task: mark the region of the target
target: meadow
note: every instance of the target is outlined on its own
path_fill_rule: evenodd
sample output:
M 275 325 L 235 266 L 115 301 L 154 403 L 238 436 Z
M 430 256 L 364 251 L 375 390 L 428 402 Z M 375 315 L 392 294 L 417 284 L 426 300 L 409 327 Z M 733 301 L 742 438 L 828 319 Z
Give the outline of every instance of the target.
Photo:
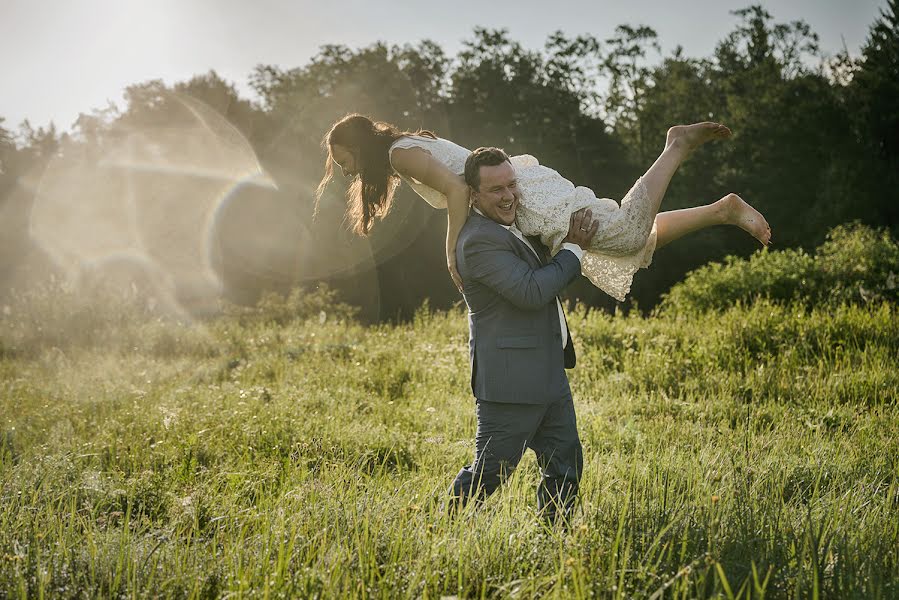
M 465 311 L 421 309 L 409 323 L 365 325 L 326 290 L 268 298 L 254 309 L 232 307 L 220 318 L 189 324 L 151 316 L 124 304 L 105 308 L 43 293 L 4 309 L 0 354 L 0 596 L 14 598 L 74 597 L 575 598 L 899 598 L 899 319 L 894 301 L 819 303 L 759 298 L 714 310 L 670 310 L 611 315 L 574 307 L 569 320 L 580 356 L 571 378 L 586 464 L 579 506 L 570 527 L 547 528 L 535 515 L 538 470 L 530 452 L 499 494 L 453 518 L 445 510 L 446 488 L 473 453 L 474 409 L 469 383 Z

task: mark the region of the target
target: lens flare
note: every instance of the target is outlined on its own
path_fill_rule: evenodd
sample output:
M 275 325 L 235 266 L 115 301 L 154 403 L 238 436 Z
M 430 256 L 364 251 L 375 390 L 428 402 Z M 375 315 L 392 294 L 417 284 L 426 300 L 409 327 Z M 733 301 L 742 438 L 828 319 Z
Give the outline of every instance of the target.
M 246 138 L 220 114 L 193 98 L 171 93 L 164 95 L 168 110 L 149 121 L 119 119 L 101 141 L 68 140 L 49 162 L 38 183 L 30 216 L 29 229 L 31 239 L 45 251 L 70 280 L 77 281 L 89 272 L 91 279 L 102 278 L 105 271 L 118 282 L 129 272 L 159 295 L 159 306 L 176 306 L 191 313 L 206 312 L 223 291 L 221 277 L 212 264 L 210 250 L 217 212 L 228 197 L 247 186 L 272 192 L 278 188 L 265 172 Z M 123 263 L 140 268 L 123 268 Z

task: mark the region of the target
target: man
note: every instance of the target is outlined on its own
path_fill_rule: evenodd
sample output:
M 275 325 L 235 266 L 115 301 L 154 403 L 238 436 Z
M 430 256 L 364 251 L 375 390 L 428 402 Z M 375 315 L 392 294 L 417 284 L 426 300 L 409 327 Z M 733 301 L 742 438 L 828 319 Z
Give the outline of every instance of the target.
M 587 209 L 572 214 L 569 232 L 555 258 L 544 263 L 533 246 L 514 225 L 519 199 L 515 173 L 506 153 L 496 148 L 478 148 L 466 159 L 465 178 L 470 187 L 473 211 L 460 234 L 456 249 L 458 269 L 464 284 L 464 297 L 469 308 L 471 384 L 477 407 L 476 460 L 458 473 L 449 491 L 456 505 L 491 494 L 512 471 L 528 446 L 534 450 L 543 475 L 538 491 L 538 509 L 547 520 L 553 521 L 561 514 L 567 517 L 576 498 L 583 462 L 571 393 L 565 370 L 575 365 L 574 349 L 557 294 L 580 273 L 580 257 L 599 227 Z

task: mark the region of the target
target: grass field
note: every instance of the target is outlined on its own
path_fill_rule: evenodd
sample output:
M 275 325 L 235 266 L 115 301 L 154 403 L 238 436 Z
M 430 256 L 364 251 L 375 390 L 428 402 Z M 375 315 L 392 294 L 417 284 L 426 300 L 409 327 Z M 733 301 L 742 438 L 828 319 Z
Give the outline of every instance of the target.
M 570 373 L 586 460 L 580 505 L 571 529 L 546 530 L 535 517 L 537 469 L 530 453 L 505 487 L 485 505 L 449 519 L 443 507 L 447 485 L 473 452 L 474 410 L 468 386 L 467 327 L 463 312 L 434 313 L 424 309 L 407 325 L 362 326 L 339 310 L 309 302 L 302 311 L 275 307 L 187 326 L 107 313 L 42 310 L 39 324 L 9 309 L 0 336 L 0 597 L 337 597 L 784 598 L 899 598 L 899 320 L 894 304 L 812 310 L 763 302 L 704 315 L 613 316 L 575 311 L 570 320 L 579 351 L 579 366 Z

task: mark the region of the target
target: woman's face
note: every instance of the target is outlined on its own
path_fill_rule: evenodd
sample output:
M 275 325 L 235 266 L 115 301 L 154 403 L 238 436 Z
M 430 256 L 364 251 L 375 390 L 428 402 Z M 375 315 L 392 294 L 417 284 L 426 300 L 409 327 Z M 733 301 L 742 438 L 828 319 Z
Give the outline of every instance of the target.
M 331 155 L 334 162 L 341 170 L 344 176 L 353 176 L 359 173 L 356 156 L 349 148 L 337 144 L 331 145 Z

